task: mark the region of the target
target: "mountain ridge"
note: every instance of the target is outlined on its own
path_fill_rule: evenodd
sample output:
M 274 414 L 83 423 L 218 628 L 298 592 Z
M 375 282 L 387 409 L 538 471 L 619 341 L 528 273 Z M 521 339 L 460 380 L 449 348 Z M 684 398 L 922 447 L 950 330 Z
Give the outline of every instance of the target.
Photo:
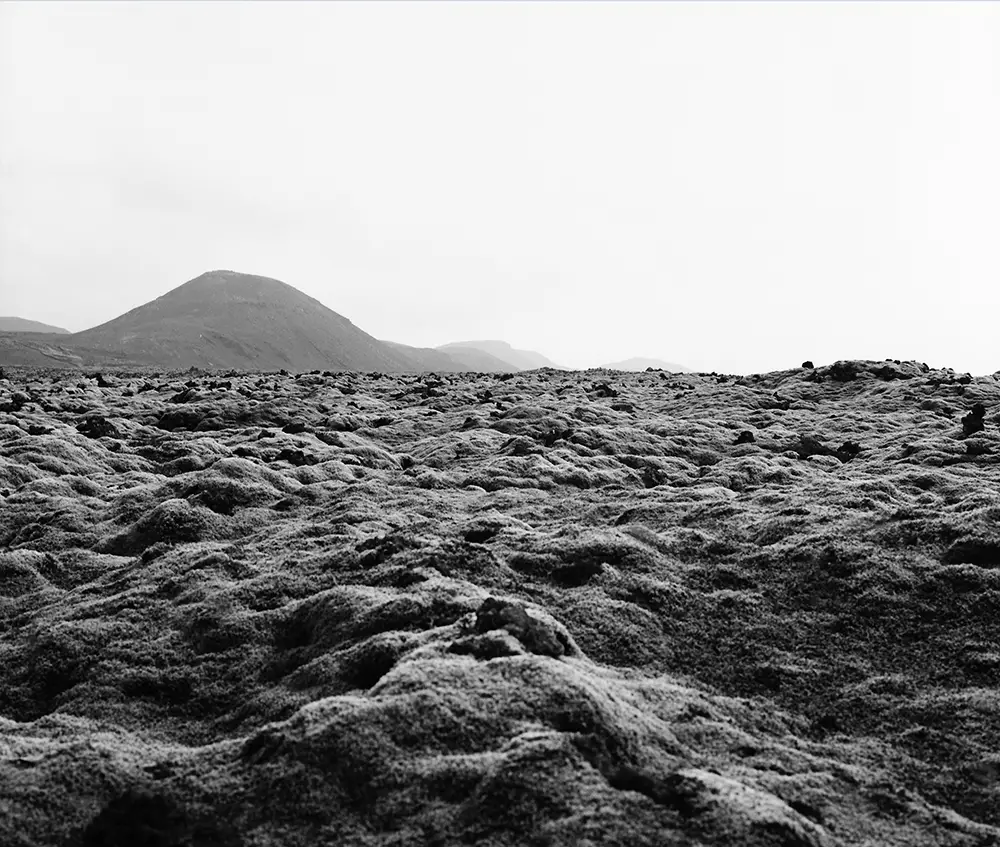
M 468 341 L 452 342 L 435 348 L 447 352 L 456 349 L 468 350 L 472 349 L 486 353 L 508 363 L 515 368 L 521 370 L 530 370 L 538 368 L 550 368 L 558 370 L 566 370 L 536 351 L 524 350 L 515 348 L 507 342 L 499 340 L 482 340 L 478 341 Z
M 61 327 L 51 325 L 40 322 L 15 316 L 0 316 L 0 332 L 57 334 L 70 335 L 70 331 Z
M 339 370 L 344 371 L 513 373 L 544 368 L 567 370 L 537 351 L 515 348 L 508 342 L 495 339 L 452 342 L 429 349 L 376 338 L 324 304 L 284 281 L 264 276 L 220 269 L 207 271 L 158 296 L 96 326 L 74 333 L 21 318 L 0 318 L 21 331 L 5 331 L 0 323 L 0 364 L 34 367 L 105 367 L 127 365 L 182 370 L 193 367 L 261 371 Z M 645 370 L 646 360 L 637 359 L 604 367 L 634 370 Z M 651 366 L 681 371 L 688 369 L 650 359 Z M 622 367 L 636 361 L 643 366 Z
M 677 373 L 692 373 L 692 369 L 686 366 L 653 358 L 641 357 L 633 357 L 624 360 L 599 366 L 602 369 L 632 372 L 644 371 L 649 368 Z

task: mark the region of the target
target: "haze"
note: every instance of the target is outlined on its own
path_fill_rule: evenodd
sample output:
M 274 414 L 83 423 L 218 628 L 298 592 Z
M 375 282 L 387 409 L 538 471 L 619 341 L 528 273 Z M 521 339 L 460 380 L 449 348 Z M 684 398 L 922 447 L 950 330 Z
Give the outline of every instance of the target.
M 0 312 L 79 330 L 104 322 L 214 267 L 276 277 L 315 297 L 376 337 L 424 347 L 471 338 L 500 338 L 574 368 L 637 356 L 657 357 L 706 371 L 757 372 L 848 358 L 904 358 L 981 374 L 1000 369 L 994 322 L 999 310 L 1000 7 L 994 4 L 578 3 L 4 3 L 0 8 Z

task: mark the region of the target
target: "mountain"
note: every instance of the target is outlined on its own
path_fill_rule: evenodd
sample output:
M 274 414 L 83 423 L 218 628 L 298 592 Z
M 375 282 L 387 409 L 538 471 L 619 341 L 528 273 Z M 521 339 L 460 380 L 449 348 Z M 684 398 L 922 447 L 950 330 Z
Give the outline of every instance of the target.
M 0 332 L 22 332 L 56 334 L 69 334 L 69 331 L 63 328 L 49 325 L 39 322 L 18 317 L 6 316 L 0 316 Z
M 309 370 L 316 369 L 401 372 L 418 369 L 413 361 L 403 353 L 365 333 L 346 318 L 286 283 L 266 277 L 219 270 L 204 274 L 100 326 L 64 337 L 66 344 L 114 354 L 133 361 L 167 368 L 214 367 L 253 370 Z
M 544 368 L 563 369 L 544 356 L 534 351 L 515 349 L 509 343 L 498 340 L 487 340 L 483 341 L 471 341 L 455 342 L 439 346 L 437 350 L 443 350 L 455 356 L 455 351 L 461 351 L 462 356 L 472 355 L 467 351 L 476 350 L 499 359 L 507 364 L 507 370 L 530 370 L 538 368 Z
M 521 370 L 496 357 L 477 349 L 456 347 L 446 350 L 431 348 L 417 348 L 395 342 L 383 341 L 418 364 L 418 370 L 448 372 L 499 373 Z
M 433 371 L 499 373 L 558 366 L 537 352 L 516 349 L 504 341 L 474 341 L 453 343 L 437 348 L 418 348 L 374 338 L 320 302 L 278 279 L 215 269 L 97 327 L 74 333 L 12 318 L 12 326 L 45 328 L 48 332 L 0 332 L 0 364 L 34 367 L 76 367 L 142 365 L 174 370 L 196 367 L 261 371 L 286 370 L 293 371 L 324 370 L 403 372 Z
M 599 368 L 611 370 L 630 371 L 635 372 L 640 371 L 644 371 L 648 368 L 658 369 L 678 373 L 691 373 L 693 369 L 677 364 L 671 363 L 656 359 L 639 357 L 636 357 L 614 363 L 602 365 Z

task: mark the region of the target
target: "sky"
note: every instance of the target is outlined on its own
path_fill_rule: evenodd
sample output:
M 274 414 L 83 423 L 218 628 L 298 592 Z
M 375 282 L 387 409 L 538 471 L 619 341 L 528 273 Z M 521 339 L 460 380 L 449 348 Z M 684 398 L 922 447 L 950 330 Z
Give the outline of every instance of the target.
M 576 369 L 641 355 L 728 374 L 761 372 L 846 358 L 912 359 L 981 375 L 1000 367 L 1000 3 L 192 2 L 74 2 L 0 2 L 0 312 L 80 330 L 102 323 L 213 268 L 274 276 L 308 293 L 376 337 L 424 347 L 470 339 L 502 339 Z

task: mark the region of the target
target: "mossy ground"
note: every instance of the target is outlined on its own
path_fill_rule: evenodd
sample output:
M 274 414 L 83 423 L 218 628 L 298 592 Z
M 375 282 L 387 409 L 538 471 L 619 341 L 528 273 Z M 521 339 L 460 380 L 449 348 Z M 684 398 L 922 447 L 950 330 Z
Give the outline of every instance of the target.
M 374 374 L 83 375 L 10 369 L 0 388 L 0 520 L 0 843 L 14 847 L 56 844 L 526 844 L 987 845 L 1000 841 L 1000 382 L 907 363 L 854 362 L 753 376 L 532 372 L 511 376 L 385 376 Z M 961 419 L 979 402 L 983 427 L 969 434 Z

